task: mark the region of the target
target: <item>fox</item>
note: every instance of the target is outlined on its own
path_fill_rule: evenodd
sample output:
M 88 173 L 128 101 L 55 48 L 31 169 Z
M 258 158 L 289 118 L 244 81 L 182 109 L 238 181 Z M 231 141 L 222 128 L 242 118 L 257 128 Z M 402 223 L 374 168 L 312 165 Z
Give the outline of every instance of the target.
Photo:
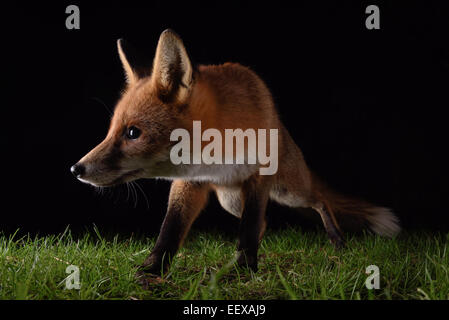
M 193 65 L 182 40 L 178 34 L 167 28 L 159 37 L 151 69 L 144 73 L 130 62 L 122 38 L 117 41 L 118 54 L 123 67 L 126 80 L 125 88 L 115 107 L 106 138 L 69 169 L 79 181 L 98 187 L 109 187 L 130 182 L 139 179 L 165 179 L 171 181 L 167 211 L 155 244 L 150 254 L 138 268 L 137 275 L 141 277 L 160 275 L 168 270 L 170 263 L 183 243 L 193 223 L 207 204 L 211 194 L 215 194 L 220 204 L 224 210 L 240 219 L 236 255 L 236 264 L 258 271 L 258 250 L 266 228 L 266 211 L 269 200 L 294 209 L 309 208 L 319 216 L 330 241 L 338 248 L 344 248 L 343 230 L 364 230 L 381 236 L 394 237 L 401 229 L 397 216 L 388 208 L 377 206 L 365 201 L 336 192 L 310 170 L 301 151 L 281 121 L 271 93 L 264 81 L 250 68 L 237 63 L 229 62 L 219 65 Z M 192 133 L 192 121 L 200 121 L 203 128 L 214 128 L 224 133 L 226 129 L 278 129 L 278 159 L 279 166 L 274 174 L 262 176 L 258 170 L 261 164 L 174 164 L 170 159 L 170 151 L 174 144 L 170 136 L 174 129 L 182 128 Z

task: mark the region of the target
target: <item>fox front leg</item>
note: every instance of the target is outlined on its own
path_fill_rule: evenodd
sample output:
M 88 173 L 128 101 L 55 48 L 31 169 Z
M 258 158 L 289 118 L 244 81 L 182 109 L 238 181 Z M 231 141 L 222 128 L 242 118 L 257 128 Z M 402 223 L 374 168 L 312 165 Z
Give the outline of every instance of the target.
M 260 182 L 261 177 L 257 177 L 256 179 L 251 179 L 243 185 L 243 195 L 244 207 L 240 223 L 239 235 L 238 252 L 239 256 L 237 262 L 239 266 L 247 266 L 256 272 L 258 268 L 257 261 L 257 255 L 259 244 L 265 229 L 265 214 L 269 196 L 268 187 Z
M 141 278 L 148 274 L 159 275 L 167 270 L 170 262 L 180 247 L 192 224 L 206 204 L 209 191 L 209 185 L 201 183 L 189 182 L 181 180 L 175 180 L 171 186 L 168 209 L 155 245 L 151 253 L 140 267 L 136 275 Z

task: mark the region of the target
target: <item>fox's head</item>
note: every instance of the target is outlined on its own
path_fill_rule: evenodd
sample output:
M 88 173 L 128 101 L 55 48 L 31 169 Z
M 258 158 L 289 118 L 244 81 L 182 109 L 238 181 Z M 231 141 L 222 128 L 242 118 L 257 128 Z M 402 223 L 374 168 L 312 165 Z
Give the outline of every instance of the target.
M 190 100 L 192 95 L 193 81 L 193 69 L 182 40 L 173 31 L 167 30 L 161 34 L 154 59 L 151 75 L 146 77 L 140 76 L 136 69 L 129 63 L 122 46 L 121 40 L 118 41 L 118 51 L 127 79 L 127 86 L 115 109 L 107 135 L 103 141 L 71 168 L 71 172 L 81 181 L 97 186 L 110 186 L 131 181 L 136 179 L 171 175 L 174 169 L 169 157 L 170 147 L 174 144 L 170 140 L 170 133 L 177 128 L 183 128 L 192 123 L 188 118 Z

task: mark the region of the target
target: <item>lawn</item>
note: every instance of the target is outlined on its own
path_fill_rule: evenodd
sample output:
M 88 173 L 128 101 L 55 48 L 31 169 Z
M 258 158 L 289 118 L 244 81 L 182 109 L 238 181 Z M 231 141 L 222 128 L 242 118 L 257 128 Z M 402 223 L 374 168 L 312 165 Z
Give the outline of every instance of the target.
M 404 233 L 394 240 L 368 235 L 347 237 L 347 248 L 340 250 L 334 249 L 323 232 L 305 232 L 292 228 L 267 232 L 259 250 L 259 271 L 255 273 L 237 267 L 233 264 L 236 242 L 233 236 L 219 232 L 192 232 L 174 260 L 168 273 L 161 278 L 154 278 L 149 290 L 143 290 L 134 279 L 135 267 L 143 261 L 155 242 L 155 238 L 135 237 L 103 236 L 97 227 L 80 237 L 74 237 L 68 229 L 61 235 L 35 237 L 0 234 L 0 299 L 322 299 L 449 299 L 449 234 Z M 365 272 L 369 265 L 378 265 L 380 273 L 380 288 L 368 290 L 364 283 L 368 276 Z M 70 264 L 79 267 L 80 289 L 66 289 L 66 269 Z

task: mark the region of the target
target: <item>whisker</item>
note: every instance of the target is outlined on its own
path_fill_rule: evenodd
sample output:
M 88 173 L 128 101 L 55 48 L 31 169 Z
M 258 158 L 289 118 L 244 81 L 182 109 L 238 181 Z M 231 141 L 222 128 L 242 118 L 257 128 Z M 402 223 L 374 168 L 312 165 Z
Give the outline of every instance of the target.
M 135 197 L 134 208 L 137 208 L 138 200 L 137 192 L 136 190 L 133 182 L 131 182 L 131 184 L 133 192 L 133 196 Z
M 138 183 L 136 180 L 134 183 L 136 187 L 140 190 L 144 197 L 146 201 L 148 211 L 150 208 L 149 201 L 147 196 L 142 188 Z
M 100 99 L 96 97 L 91 97 L 92 100 L 93 98 L 93 100 L 98 102 L 105 107 L 105 108 L 108 112 L 111 117 L 112 117 L 113 113 L 109 107 Z
M 128 202 L 130 194 L 130 189 L 129 182 L 126 182 L 127 193 L 126 202 Z

